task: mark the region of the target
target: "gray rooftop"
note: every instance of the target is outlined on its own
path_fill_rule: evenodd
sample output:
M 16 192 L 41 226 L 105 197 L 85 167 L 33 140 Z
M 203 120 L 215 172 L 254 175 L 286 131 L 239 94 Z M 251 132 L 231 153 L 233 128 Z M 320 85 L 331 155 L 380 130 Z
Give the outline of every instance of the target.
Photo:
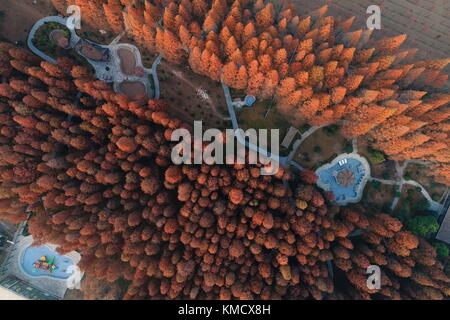
M 450 244 L 450 209 L 449 207 L 442 222 L 439 230 L 437 234 L 436 239 L 448 243 L 446 244 Z

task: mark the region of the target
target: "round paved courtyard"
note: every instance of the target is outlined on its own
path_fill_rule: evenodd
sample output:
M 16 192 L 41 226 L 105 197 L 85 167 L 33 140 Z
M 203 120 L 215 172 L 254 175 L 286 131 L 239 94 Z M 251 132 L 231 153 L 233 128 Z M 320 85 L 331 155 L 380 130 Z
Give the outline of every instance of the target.
M 366 159 L 355 153 L 349 154 L 342 154 L 337 157 L 330 163 L 324 165 L 317 169 L 316 172 L 318 179 L 317 185 L 321 188 L 332 193 L 337 204 L 342 205 L 349 203 L 355 203 L 360 201 L 366 183 L 370 176 L 370 167 Z

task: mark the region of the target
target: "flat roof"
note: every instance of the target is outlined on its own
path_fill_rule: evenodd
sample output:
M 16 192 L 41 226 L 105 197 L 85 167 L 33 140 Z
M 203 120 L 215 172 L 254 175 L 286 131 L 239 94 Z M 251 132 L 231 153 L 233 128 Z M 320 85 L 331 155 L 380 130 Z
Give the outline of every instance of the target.
M 442 222 L 439 230 L 435 238 L 448 244 L 450 244 L 450 209 L 449 207 Z
M 16 293 L 5 288 L 1 286 L 0 287 L 0 300 L 29 300 L 24 297 L 19 295 Z

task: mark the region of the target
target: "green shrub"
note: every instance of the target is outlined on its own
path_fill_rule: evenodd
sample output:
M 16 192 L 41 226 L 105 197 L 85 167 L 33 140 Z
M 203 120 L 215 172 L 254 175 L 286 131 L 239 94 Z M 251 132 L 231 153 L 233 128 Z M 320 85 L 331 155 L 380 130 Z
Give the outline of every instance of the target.
M 423 199 L 421 199 L 413 204 L 414 208 L 418 211 L 424 211 L 428 210 L 430 205 L 427 199 L 421 198 Z
M 448 257 L 449 257 L 450 252 L 449 248 L 445 243 L 439 242 L 435 242 L 433 245 L 436 250 L 437 256 L 444 259 Z
M 313 151 L 318 154 L 321 153 L 322 150 L 320 146 L 316 145 L 318 146 L 314 146 Z
M 33 44 L 39 49 L 45 53 L 50 55 L 56 57 L 57 46 L 50 38 L 50 33 L 54 30 L 61 30 L 69 40 L 71 34 L 69 29 L 65 26 L 55 22 L 47 22 L 42 26 L 38 29 L 32 40 Z
M 371 162 L 371 163 L 375 165 L 383 163 L 386 159 L 385 160 L 385 155 L 380 151 L 369 148 L 369 159 Z
M 372 183 L 370 184 L 374 187 L 373 188 L 379 191 L 381 188 L 381 182 L 374 180 L 370 182 Z
M 303 133 L 310 129 L 312 127 L 308 124 L 306 124 L 302 125 L 299 129 L 300 133 Z
M 348 140 L 346 140 L 344 147 L 344 152 L 349 153 L 350 153 L 354 151 L 353 148 L 352 142 Z
M 424 216 L 418 216 L 407 221 L 406 224 L 407 229 L 413 233 L 422 237 L 427 238 L 431 236 L 437 232 L 439 228 L 439 225 L 435 216 L 429 215 Z
M 337 125 L 331 125 L 326 127 L 325 126 L 324 131 L 327 136 L 331 136 L 335 135 L 338 131 L 339 130 L 339 126 Z

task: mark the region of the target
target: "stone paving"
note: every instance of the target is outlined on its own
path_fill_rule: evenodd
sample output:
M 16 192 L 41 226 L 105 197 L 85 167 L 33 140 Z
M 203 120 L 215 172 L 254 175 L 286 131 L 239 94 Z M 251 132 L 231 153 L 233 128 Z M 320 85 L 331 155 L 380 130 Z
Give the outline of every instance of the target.
M 121 35 L 114 39 L 111 44 L 105 45 L 97 44 L 79 37 L 74 29 L 70 29 L 71 34 L 70 43 L 70 47 L 74 49 L 77 53 L 85 58 L 92 66 L 95 70 L 95 74 L 98 79 L 108 82 L 113 82 L 115 91 L 120 92 L 118 84 L 125 81 L 136 82 L 142 82 L 146 89 L 146 94 L 150 97 L 155 96 L 154 91 L 149 82 L 149 74 L 143 66 L 140 53 L 136 46 L 126 43 L 118 43 Z M 56 60 L 35 47 L 32 41 L 33 37 L 41 26 L 48 22 L 56 22 L 66 26 L 67 19 L 59 16 L 49 16 L 37 21 L 32 28 L 29 35 L 27 43 L 29 48 L 37 55 L 43 59 L 51 63 L 56 64 Z M 120 49 L 125 49 L 130 51 L 134 54 L 136 62 L 136 67 L 142 69 L 143 73 L 142 75 L 127 75 L 123 73 L 120 66 L 121 62 L 117 52 Z M 110 55 L 109 59 L 105 61 L 97 61 L 91 59 L 80 51 L 78 46 L 82 43 L 89 44 L 108 50 Z

